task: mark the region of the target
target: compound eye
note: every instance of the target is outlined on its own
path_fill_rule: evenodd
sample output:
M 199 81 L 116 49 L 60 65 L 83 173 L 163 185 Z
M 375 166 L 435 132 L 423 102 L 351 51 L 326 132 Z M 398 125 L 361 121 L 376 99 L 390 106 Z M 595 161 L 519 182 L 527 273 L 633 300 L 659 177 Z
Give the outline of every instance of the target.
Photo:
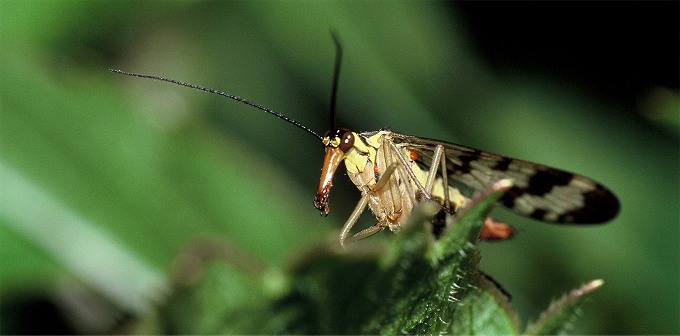
M 342 151 L 346 153 L 351 148 L 352 148 L 354 141 L 354 136 L 352 132 L 351 131 L 347 131 L 342 134 L 341 139 L 341 143 L 340 141 L 339 147 Z

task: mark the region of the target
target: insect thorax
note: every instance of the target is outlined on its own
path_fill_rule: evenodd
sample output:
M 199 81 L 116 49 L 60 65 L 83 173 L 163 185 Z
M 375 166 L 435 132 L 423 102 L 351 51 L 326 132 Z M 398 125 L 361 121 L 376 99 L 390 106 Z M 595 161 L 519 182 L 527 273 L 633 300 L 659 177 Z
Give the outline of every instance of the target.
M 368 205 L 377 218 L 379 225 L 395 230 L 408 218 L 414 205 L 420 198 L 420 191 L 408 172 L 410 170 L 419 181 L 421 185 L 425 185 L 429 172 L 418 166 L 411 152 L 405 147 L 401 146 L 391 147 L 391 132 L 387 131 L 380 132 L 355 134 L 355 145 L 347 154 L 345 161 L 348 174 L 351 180 L 363 194 L 367 194 L 369 198 Z M 446 184 L 438 176 L 429 192 L 433 199 L 437 200 L 449 213 L 453 213 L 467 201 L 457 189 Z M 444 188 L 448 188 L 449 198 L 449 204 L 444 204 Z M 387 171 L 390 166 L 397 168 L 392 172 Z M 399 156 L 404 157 L 404 161 L 400 160 Z M 386 182 L 380 179 L 389 178 Z M 404 166 L 405 161 L 408 167 Z

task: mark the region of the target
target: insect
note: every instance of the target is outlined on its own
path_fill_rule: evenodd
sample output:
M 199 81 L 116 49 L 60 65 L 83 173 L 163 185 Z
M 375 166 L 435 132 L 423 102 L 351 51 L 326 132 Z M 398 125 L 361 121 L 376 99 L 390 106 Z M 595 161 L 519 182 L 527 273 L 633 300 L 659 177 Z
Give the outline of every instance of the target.
M 620 205 L 615 195 L 602 185 L 589 178 L 547 166 L 502 156 L 456 144 L 384 130 L 359 133 L 343 128 L 336 128 L 333 124 L 337 88 L 342 57 L 342 49 L 337 37 L 333 35 L 336 46 L 336 59 L 330 108 L 331 130 L 322 136 L 294 120 L 269 108 L 232 94 L 169 78 L 110 69 L 114 73 L 163 81 L 219 95 L 246 104 L 273 115 L 313 135 L 321 141 L 325 150 L 325 157 L 313 205 L 325 216 L 329 214 L 329 199 L 334 173 L 344 161 L 349 178 L 361 192 L 360 200 L 341 230 L 339 240 L 342 245 L 349 239 L 354 240 L 363 239 L 387 228 L 395 232 L 403 225 L 417 203 L 425 199 L 437 201 L 442 209 L 436 217 L 448 214 L 454 215 L 471 201 L 461 190 L 479 191 L 501 179 L 511 179 L 513 184 L 499 201 L 501 205 L 519 214 L 546 222 L 561 224 L 593 224 L 606 222 L 617 215 Z M 512 228 L 506 224 L 487 219 L 482 232 L 482 239 L 504 239 L 512 235 Z M 370 208 L 378 220 L 375 224 L 357 233 L 349 234 L 366 207 Z M 435 217 L 433 221 L 435 234 L 442 228 Z

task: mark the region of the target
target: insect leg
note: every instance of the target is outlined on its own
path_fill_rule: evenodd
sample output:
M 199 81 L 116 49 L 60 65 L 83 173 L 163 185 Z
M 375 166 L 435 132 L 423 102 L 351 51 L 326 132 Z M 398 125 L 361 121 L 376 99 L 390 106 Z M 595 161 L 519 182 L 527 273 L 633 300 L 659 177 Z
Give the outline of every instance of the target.
M 364 194 L 343 227 L 340 234 L 340 243 L 342 246 L 347 239 L 351 229 L 357 221 L 359 217 L 363 212 L 368 203 L 369 196 L 365 191 Z M 385 187 L 389 181 L 392 175 L 399 168 L 399 163 L 394 162 L 388 166 L 375 184 L 369 188 L 367 192 L 371 192 L 378 191 Z M 382 225 L 378 222 L 372 226 L 361 231 L 349 237 L 349 242 L 360 240 L 368 237 L 384 229 L 386 226 Z
M 428 192 L 432 192 L 433 183 L 437 173 L 438 161 L 440 161 L 443 155 L 444 147 L 438 144 L 435 149 L 433 155 L 430 169 L 426 181 L 425 188 Z M 444 168 L 445 170 L 445 165 Z
M 412 171 L 410 173 L 404 169 L 404 160 L 401 160 L 401 162 L 394 162 L 392 157 L 392 153 L 396 153 L 400 160 L 404 156 L 400 156 L 398 151 L 399 150 L 395 151 L 396 147 L 384 146 L 383 142 L 384 149 L 389 147 L 390 150 L 384 150 L 384 162 L 393 162 L 386 166 L 385 171 L 381 173 L 379 180 L 372 186 L 370 188 L 371 191 L 378 191 L 385 187 L 393 173 L 398 169 L 402 177 L 408 176 L 410 178 L 414 178 Z M 409 183 L 405 183 L 409 195 L 410 195 L 414 204 L 416 200 L 413 195 L 413 191 Z
M 368 203 L 369 195 L 364 193 L 350 216 L 343 226 L 340 233 L 339 240 L 341 246 L 344 246 L 344 242 L 353 226 L 355 225 L 359 217 L 365 209 Z
M 442 187 L 444 194 L 444 205 L 448 210 L 450 201 L 448 181 L 448 175 L 447 171 L 445 153 L 444 146 L 438 144 L 433 152 L 430 170 L 429 171 L 426 182 L 425 189 L 431 193 L 436 176 L 437 172 L 437 167 L 441 166 L 442 183 Z
M 391 176 L 397 168 L 397 163 L 393 163 L 388 166 L 387 167 L 380 177 L 376 184 L 369 188 L 373 191 L 377 191 L 382 189 L 386 185 L 389 180 Z
M 415 204 L 419 201 L 416 199 L 416 195 L 411 184 L 412 183 L 406 183 L 404 184 L 406 188 L 412 204 Z M 409 176 L 406 170 L 403 166 L 404 165 L 400 165 L 399 170 L 400 168 L 400 174 L 402 174 L 402 176 Z
M 442 185 L 444 192 L 444 203 L 445 207 L 450 208 L 450 197 L 449 193 L 448 174 L 446 162 L 446 156 L 443 145 L 438 145 L 435 151 L 435 156 L 437 151 L 441 151 L 441 159 L 440 166 L 441 164 Z M 434 157 L 433 159 L 433 166 L 434 164 Z
M 349 238 L 347 242 L 349 243 L 363 239 L 373 235 L 383 230 L 386 227 L 379 225 L 377 222 L 376 224 L 361 231 L 355 234 L 350 237 Z
M 403 167 L 409 177 L 414 183 L 422 194 L 425 199 L 432 199 L 429 191 L 425 189 L 425 188 L 422 184 L 418 179 L 408 163 L 406 157 L 401 153 L 396 145 L 392 141 L 388 141 L 389 145 L 393 150 L 396 154 L 396 155 Z
M 397 163 L 392 163 L 387 167 L 376 184 L 370 187 L 370 191 L 378 191 L 385 187 L 393 173 L 394 173 L 396 169 L 400 169 L 400 173 L 404 176 L 408 176 L 408 173 Z M 414 194 L 410 184 L 406 183 L 405 185 L 408 191 L 408 193 L 411 197 L 412 202 L 415 203 L 416 199 L 414 198 Z

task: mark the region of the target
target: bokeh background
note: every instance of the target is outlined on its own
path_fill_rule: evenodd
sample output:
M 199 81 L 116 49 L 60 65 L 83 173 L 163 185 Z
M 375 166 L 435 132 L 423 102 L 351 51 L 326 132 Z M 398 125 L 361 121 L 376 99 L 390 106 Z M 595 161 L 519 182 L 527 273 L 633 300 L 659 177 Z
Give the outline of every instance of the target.
M 345 52 L 338 99 L 337 125 L 365 131 L 387 128 L 404 133 L 445 140 L 582 173 L 610 187 L 619 196 L 623 210 L 615 220 L 602 226 L 572 227 L 545 225 L 499 209 L 494 216 L 515 223 L 520 233 L 513 241 L 482 245 L 482 268 L 506 288 L 525 321 L 533 319 L 555 297 L 593 278 L 606 280 L 575 324 L 575 333 L 640 334 L 680 333 L 680 259 L 678 115 L 678 3 L 465 3 L 413 2 L 19 1 L 0 1 L 0 331 L 101 332 L 120 310 L 131 316 L 142 315 L 167 287 L 167 270 L 182 246 L 205 236 L 227 240 L 254 254 L 272 268 L 282 264 L 296 250 L 337 231 L 358 199 L 358 193 L 343 174 L 336 177 L 329 218 L 322 218 L 311 205 L 322 159 L 322 147 L 315 138 L 262 112 L 219 97 L 168 84 L 111 74 L 109 68 L 163 75 L 231 92 L 275 109 L 322 133 L 328 128 L 328 107 L 334 58 L 331 28 L 339 32 Z M 366 214 L 361 225 L 370 225 L 374 218 Z M 16 329 L 23 324 L 42 329 Z

